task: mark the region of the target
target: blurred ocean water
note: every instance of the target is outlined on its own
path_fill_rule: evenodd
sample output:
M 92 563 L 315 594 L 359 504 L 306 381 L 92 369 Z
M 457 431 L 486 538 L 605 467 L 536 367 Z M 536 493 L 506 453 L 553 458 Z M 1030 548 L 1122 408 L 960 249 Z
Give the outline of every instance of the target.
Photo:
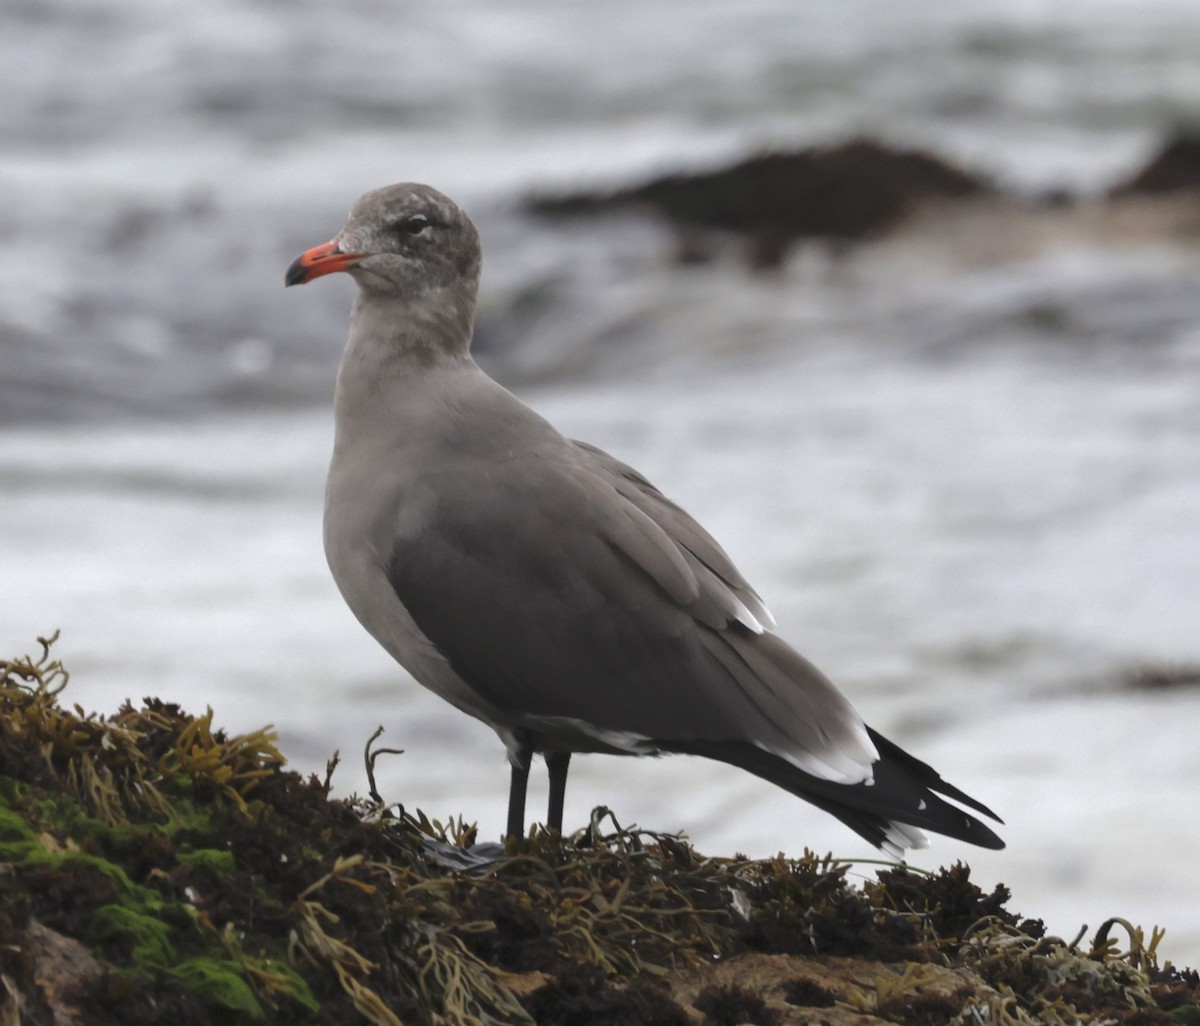
M 0 261 L 0 643 L 14 653 L 59 626 L 75 700 L 101 711 L 149 693 L 217 714 L 233 730 L 274 722 L 299 769 L 317 769 L 340 747 L 344 790 L 363 784 L 353 754 L 378 722 L 407 753 L 388 766 L 385 788 L 396 800 L 500 830 L 507 778 L 499 742 L 405 680 L 342 607 L 320 553 L 321 490 L 331 435 L 329 400 L 353 288 L 342 279 L 284 293 L 282 271 L 297 251 L 332 236 L 358 193 L 398 179 L 428 180 L 463 201 L 483 230 L 486 264 L 477 349 L 489 369 L 562 427 L 634 463 L 714 530 L 770 604 L 785 635 L 843 685 L 867 719 L 1006 816 L 1008 851 L 982 854 L 940 839 L 919 865 L 969 858 L 980 882 L 1009 882 L 1015 905 L 1064 934 L 1113 914 L 1170 927 L 1163 950 L 1176 961 L 1200 965 L 1200 768 L 1197 689 L 1142 693 L 1123 686 L 1136 669 L 1200 663 L 1200 247 L 1183 235 L 1110 246 L 1065 237 L 1003 262 L 901 241 L 835 260 L 817 248 L 800 249 L 776 277 L 754 277 L 734 258 L 687 270 L 670 266 L 671 239 L 659 225 L 631 218 L 545 225 L 518 212 L 529 190 L 623 183 L 640 174 L 708 165 L 768 144 L 802 145 L 869 130 L 901 144 L 926 144 L 1021 191 L 1098 191 L 1140 163 L 1170 127 L 1197 117 L 1200 3 L 939 3 L 573 4 L 480 0 L 434 5 L 216 0 L 202 10 L 133 0 L 18 0 L 0 7 Z M 599 802 L 648 827 L 686 830 L 707 850 L 867 852 L 836 823 L 736 771 L 694 760 L 592 759 L 574 766 L 566 818 L 580 823 Z

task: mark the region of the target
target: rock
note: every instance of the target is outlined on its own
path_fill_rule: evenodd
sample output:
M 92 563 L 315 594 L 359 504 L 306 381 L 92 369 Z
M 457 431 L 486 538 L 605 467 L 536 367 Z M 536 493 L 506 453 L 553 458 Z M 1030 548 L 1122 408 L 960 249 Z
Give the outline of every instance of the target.
M 0 992 L 0 1024 L 16 1026 L 22 1022 L 44 1022 L 52 1026 L 83 1026 L 88 1022 L 89 991 L 107 970 L 81 942 L 50 929 L 35 920 L 30 920 L 21 935 L 13 939 L 10 948 L 19 953 L 17 977 L 5 975 L 8 1003 Z
M 997 190 L 989 181 L 923 151 L 897 149 L 864 137 L 834 147 L 763 153 L 712 172 L 670 175 L 613 192 L 534 197 L 526 205 L 531 212 L 545 216 L 575 216 L 631 207 L 649 208 L 666 217 L 680 232 L 680 260 L 687 263 L 704 260 L 707 249 L 695 233 L 695 228 L 737 233 L 746 239 L 751 265 L 762 269 L 779 265 L 794 242 L 806 237 L 851 243 L 887 232 L 925 200 L 956 199 L 994 194 Z
M 1167 140 L 1158 153 L 1139 171 L 1123 182 L 1113 187 L 1109 193 L 1114 197 L 1126 197 L 1134 195 L 1152 195 L 1200 188 L 1200 131 L 1192 129 L 1180 132 Z
M 241 1026 L 490 1022 L 499 1026 L 736 1026 L 989 1023 L 1177 1025 L 1200 1011 L 1200 975 L 1159 963 L 1160 935 L 1111 918 L 1088 945 L 1047 936 L 1041 924 L 1009 912 L 1007 887 L 980 888 L 962 863 L 926 875 L 899 865 L 851 883 L 848 864 L 812 854 L 763 860 L 705 856 L 677 836 L 621 827 L 606 808 L 568 838 L 540 828 L 491 852 L 476 845 L 474 828 L 460 821 L 444 826 L 379 802 L 330 798 L 332 760 L 324 780 L 288 773 L 268 731 L 231 737 L 201 718 L 152 698 L 105 718 L 59 703 L 67 674 L 44 640 L 40 657 L 0 661 L 0 1026 Z

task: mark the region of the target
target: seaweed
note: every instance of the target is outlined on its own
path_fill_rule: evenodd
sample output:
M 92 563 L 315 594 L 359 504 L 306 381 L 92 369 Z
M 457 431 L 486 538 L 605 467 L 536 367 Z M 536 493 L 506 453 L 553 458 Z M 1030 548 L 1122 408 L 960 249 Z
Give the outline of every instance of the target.
M 715 985 L 703 989 L 692 1005 L 705 1014 L 704 1026 L 737 1026 L 741 1023 L 748 1023 L 754 1026 L 778 1026 L 780 1018 L 779 1012 L 768 1006 L 762 997 L 745 987 L 734 985 L 719 986 Z
M 798 977 L 784 982 L 783 991 L 787 1003 L 807 1007 L 832 1007 L 836 1002 L 836 996 L 829 989 L 806 977 Z
M 596 966 L 583 965 L 569 968 L 523 1000 L 523 1005 L 538 1026 L 607 1026 L 614 1023 L 628 1023 L 643 1026 L 687 1026 L 691 1021 L 686 1012 L 664 989 L 640 979 L 634 979 L 618 987 Z
M 705 856 L 679 836 L 621 825 L 609 809 L 596 808 L 585 827 L 568 836 L 537 827 L 504 845 L 477 846 L 474 827 L 460 818 L 444 824 L 373 797 L 330 798 L 336 754 L 322 779 L 288 771 L 269 728 L 231 737 L 215 727 L 212 709 L 197 716 L 152 698 L 107 717 L 62 705 L 69 674 L 52 655 L 52 637 L 36 656 L 0 662 L 0 1023 L 116 1024 L 372 1023 L 378 1026 L 745 1022 L 771 1024 L 865 1015 L 896 1023 L 1189 1022 L 1200 1005 L 1197 974 L 1160 962 L 1161 932 L 1110 919 L 1087 945 L 1055 938 L 1007 909 L 1007 888 L 978 888 L 964 864 L 926 873 L 890 863 L 862 886 L 848 882 L 849 863 L 813 853 L 762 860 Z M 364 753 L 369 770 L 378 754 L 375 734 Z

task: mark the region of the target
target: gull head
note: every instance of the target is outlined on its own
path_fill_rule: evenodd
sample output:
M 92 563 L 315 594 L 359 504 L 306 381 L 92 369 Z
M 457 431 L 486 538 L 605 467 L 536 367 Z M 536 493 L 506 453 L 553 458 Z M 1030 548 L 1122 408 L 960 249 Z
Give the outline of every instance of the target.
M 292 262 L 285 275 L 285 285 L 305 284 L 320 276 L 343 271 L 349 273 L 365 293 L 410 300 L 464 285 L 473 292 L 477 286 L 481 263 L 478 231 L 467 216 L 449 197 L 426 185 L 404 182 L 367 193 L 354 204 L 344 228 L 329 242 L 308 250 Z

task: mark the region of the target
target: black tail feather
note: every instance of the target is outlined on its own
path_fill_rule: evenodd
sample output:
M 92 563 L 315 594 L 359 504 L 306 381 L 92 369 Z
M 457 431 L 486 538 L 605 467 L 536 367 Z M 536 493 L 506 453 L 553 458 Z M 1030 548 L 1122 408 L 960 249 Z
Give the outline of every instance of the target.
M 872 784 L 837 784 L 806 772 L 784 759 L 746 742 L 697 741 L 682 745 L 663 745 L 664 750 L 699 755 L 743 768 L 830 813 L 875 846 L 883 848 L 892 822 L 906 824 L 991 849 L 1004 848 L 1004 842 L 992 829 L 972 815 L 938 796 L 942 794 L 996 821 L 1003 822 L 990 809 L 944 781 L 936 771 L 872 730 L 868 731 L 881 756 L 873 766 L 874 778 Z
M 868 727 L 868 733 L 880 754 L 882 762 L 902 765 L 907 773 L 933 791 L 963 804 L 999 823 L 1005 822 L 988 807 L 942 779 L 932 767 L 911 755 L 873 729 Z

